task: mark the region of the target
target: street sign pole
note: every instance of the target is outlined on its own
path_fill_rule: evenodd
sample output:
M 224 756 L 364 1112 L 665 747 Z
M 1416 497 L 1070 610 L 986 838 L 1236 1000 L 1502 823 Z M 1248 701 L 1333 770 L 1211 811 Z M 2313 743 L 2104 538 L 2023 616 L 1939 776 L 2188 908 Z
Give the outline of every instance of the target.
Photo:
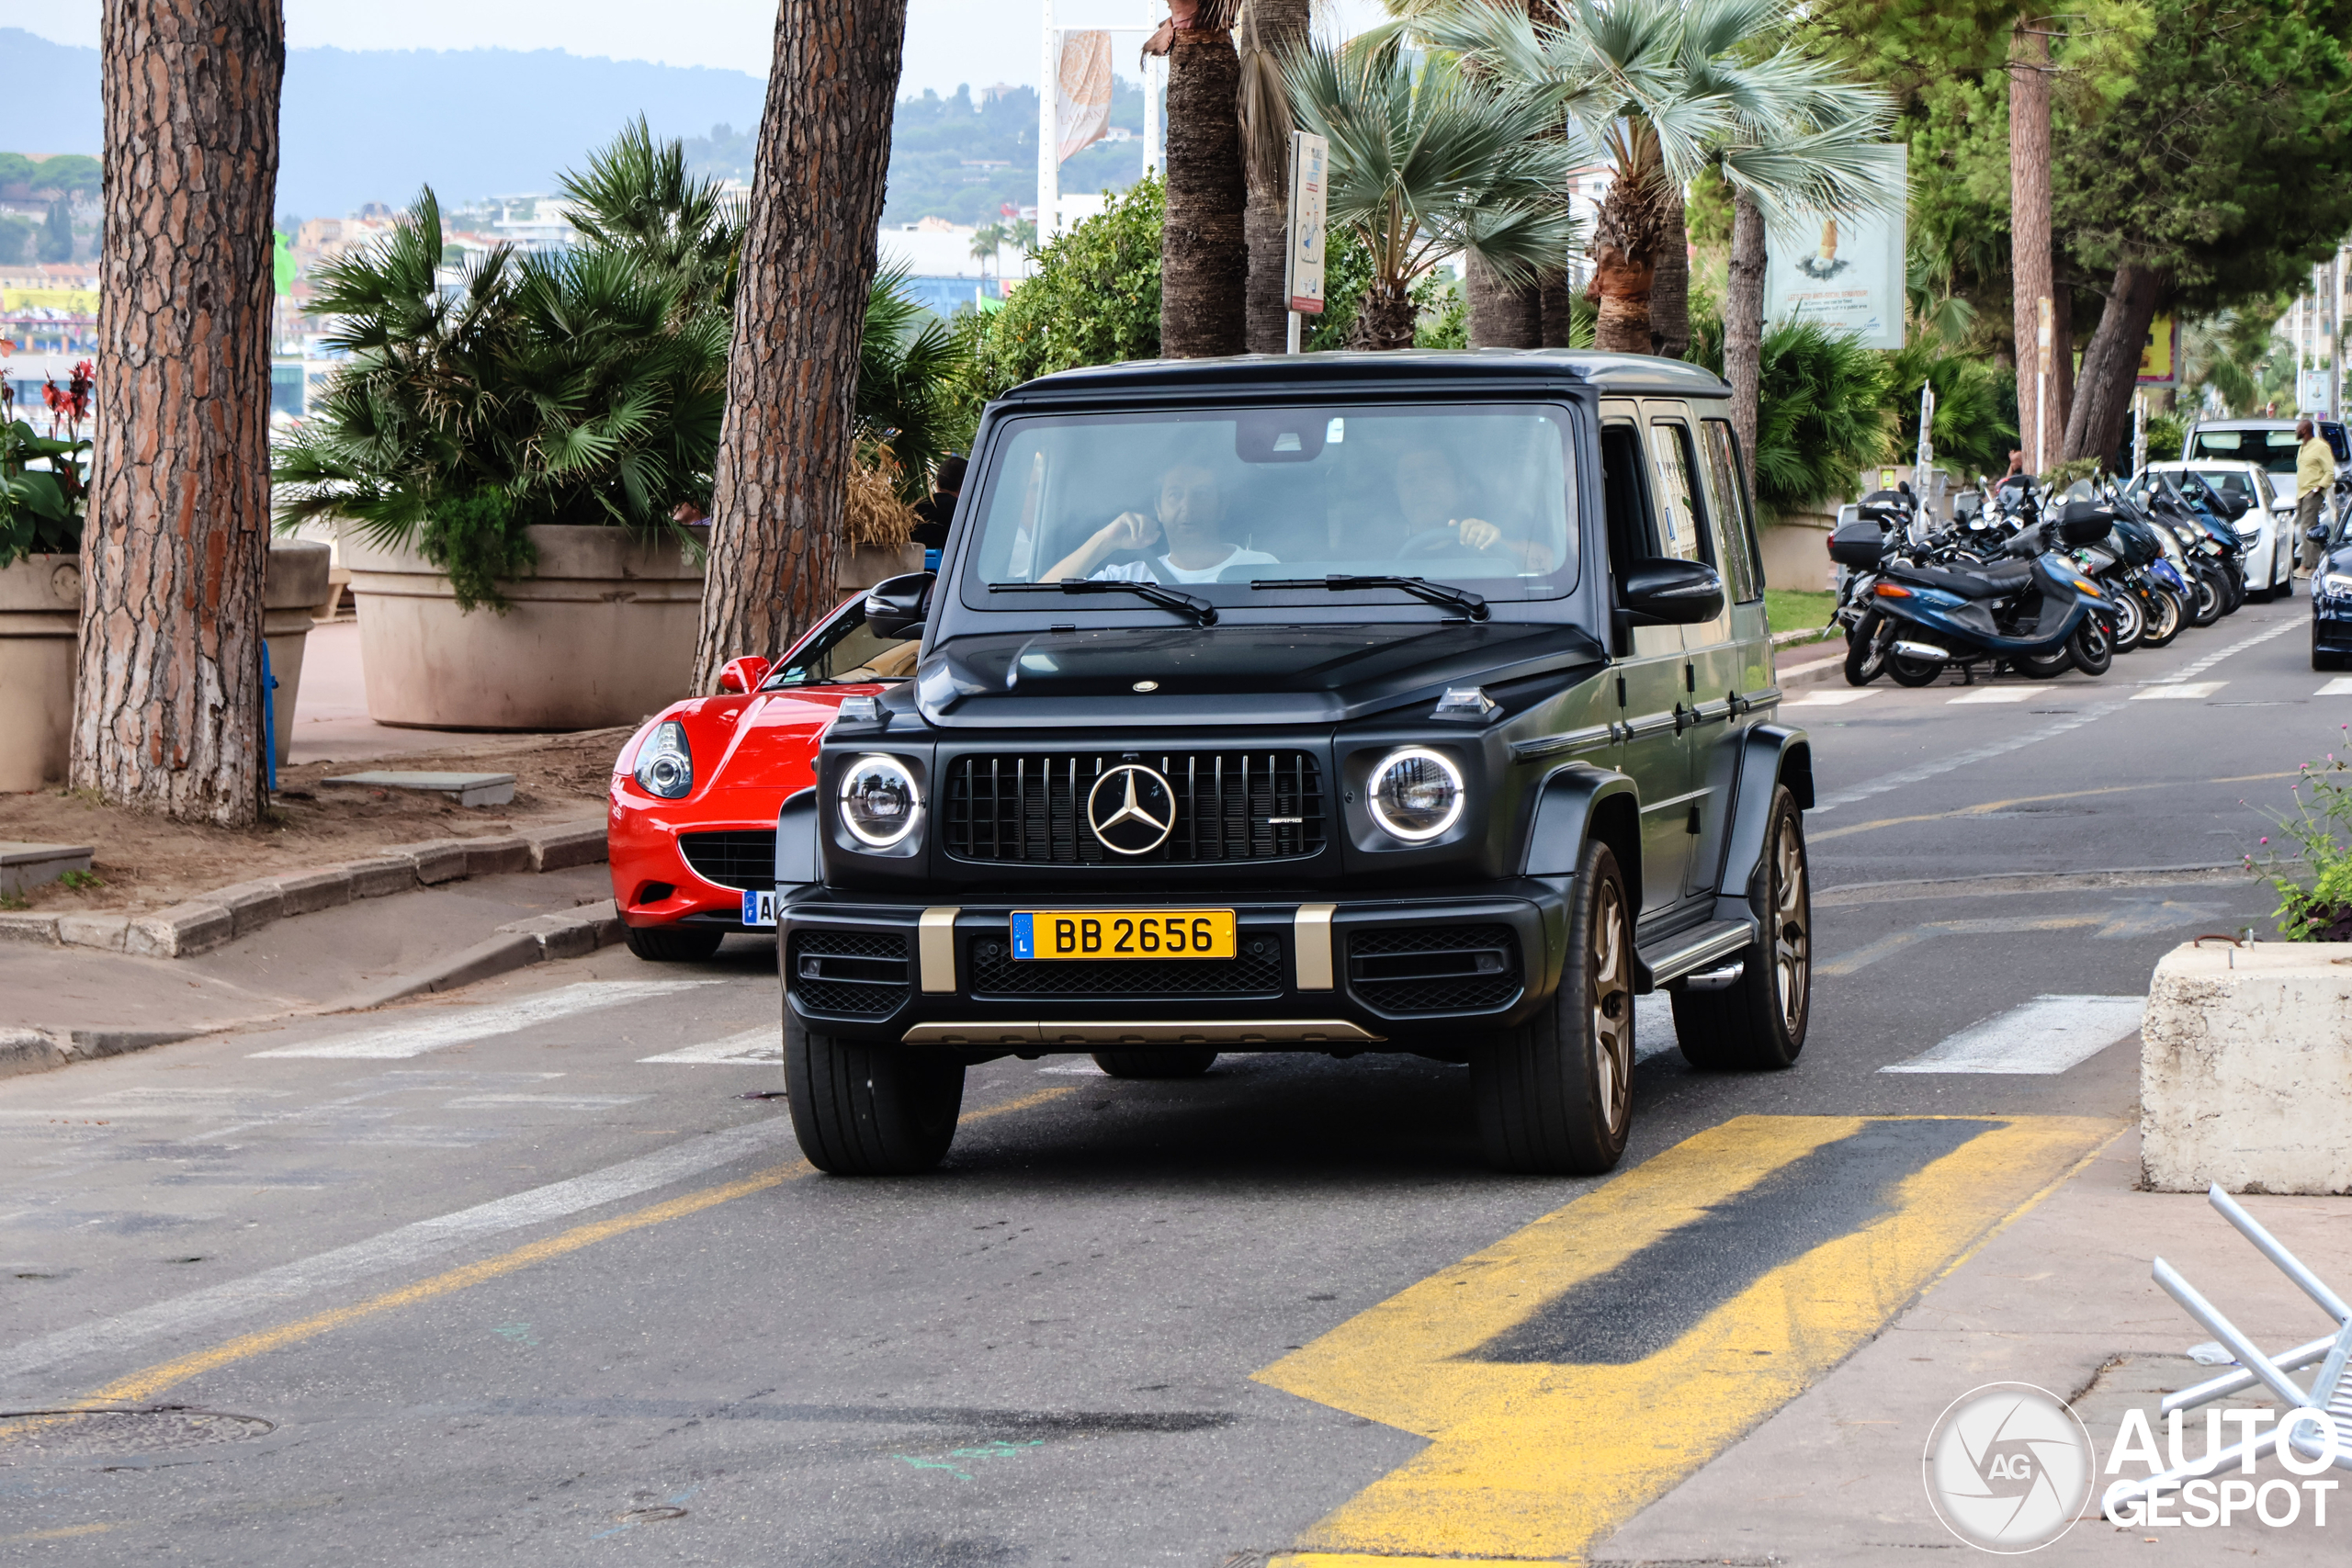
M 1291 138 L 1285 243 L 1284 287 L 1288 303 L 1287 352 L 1294 355 L 1301 352 L 1303 316 L 1324 310 L 1327 176 L 1329 153 L 1327 139 L 1303 131 L 1293 131 Z
M 2036 379 L 2036 405 L 2033 449 L 2033 467 L 2036 476 L 2049 471 L 2046 458 L 2048 382 L 2051 372 L 2053 337 L 2052 303 L 2049 296 L 2038 298 L 2038 365 Z

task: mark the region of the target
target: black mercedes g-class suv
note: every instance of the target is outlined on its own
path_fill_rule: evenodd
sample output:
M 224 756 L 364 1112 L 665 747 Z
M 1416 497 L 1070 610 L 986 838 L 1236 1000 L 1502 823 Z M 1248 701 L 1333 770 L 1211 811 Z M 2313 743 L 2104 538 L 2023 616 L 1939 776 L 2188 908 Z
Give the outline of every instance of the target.
M 1067 371 L 1022 386 L 989 406 L 940 570 L 884 582 L 865 601 L 867 623 L 885 637 L 922 626 L 919 663 L 884 695 L 847 702 L 822 743 L 815 782 L 781 810 L 775 872 L 788 1103 L 806 1157 L 835 1173 L 912 1172 L 935 1165 L 952 1140 L 968 1064 L 1086 1051 L 1114 1077 L 1199 1074 L 1220 1051 L 1407 1052 L 1468 1066 L 1484 1143 L 1497 1167 L 1521 1172 L 1605 1172 L 1622 1156 L 1630 1123 L 1636 996 L 1668 988 L 1680 1050 L 1703 1068 L 1785 1068 L 1805 1039 L 1812 947 L 1802 812 L 1813 792 L 1804 735 L 1770 721 L 1777 701 L 1754 527 L 1723 382 L 1675 360 L 1550 350 L 1358 354 L 1140 363 Z

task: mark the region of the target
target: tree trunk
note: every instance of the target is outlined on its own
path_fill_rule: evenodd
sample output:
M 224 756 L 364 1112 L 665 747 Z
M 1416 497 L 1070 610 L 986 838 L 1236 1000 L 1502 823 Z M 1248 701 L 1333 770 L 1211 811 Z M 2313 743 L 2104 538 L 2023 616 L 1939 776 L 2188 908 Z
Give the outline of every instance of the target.
M 1656 355 L 1677 359 L 1687 357 L 1690 336 L 1689 312 L 1689 245 L 1683 194 L 1677 185 L 1662 202 L 1663 232 L 1651 294 L 1651 333 Z
M 1408 349 L 1414 345 L 1416 312 L 1408 286 L 1389 286 L 1375 278 L 1368 288 L 1352 327 L 1352 347 L 1368 350 Z
M 2056 276 L 2053 242 L 2052 339 L 2052 430 L 2063 434 L 2068 428 L 2076 389 L 2074 355 L 2075 342 L 2072 310 L 2072 286 L 2065 278 Z
M 2055 418 L 2058 390 L 2053 378 L 2049 387 L 2041 438 L 2035 439 L 2037 410 L 2044 405 L 2040 384 L 2039 300 L 2053 295 L 2051 203 L 2051 137 L 2048 20 L 2030 17 L 2019 18 L 2013 32 L 2010 68 L 2010 143 L 2012 180 L 2013 321 L 2017 355 L 2020 437 L 2028 464 L 2049 468 L 2056 463 L 2062 430 Z
M 1261 177 L 1254 168 L 1249 180 L 1244 225 L 1248 249 L 1247 344 L 1249 352 L 1279 354 L 1287 350 L 1288 297 L 1284 289 L 1287 210 L 1287 171 L 1262 171 L 1272 177 Z M 1309 38 L 1309 0 L 1251 0 L 1245 12 L 1254 49 L 1272 58 L 1267 62 L 1275 67 L 1290 51 L 1304 47 Z M 1279 78 L 1269 86 L 1279 94 Z
M 1759 209 L 1749 196 L 1739 192 L 1735 197 L 1724 337 L 1724 375 L 1731 389 L 1732 422 L 1750 490 L 1754 486 L 1760 371 L 1760 345 L 1767 264 L 1766 227 Z
M 695 691 L 715 691 L 722 664 L 742 654 L 777 655 L 835 604 L 861 331 L 872 279 L 903 41 L 905 0 L 781 0 L 742 250 L 729 360 L 725 421 L 716 461 L 712 534 L 694 674 Z
M 1548 348 L 1574 348 L 1574 298 L 1565 268 L 1544 279 L 1541 291 L 1540 310 L 1541 322 L 1540 345 Z
M 1648 355 L 1654 352 L 1651 301 L 1663 235 L 1662 191 L 1654 185 L 1654 166 L 1645 160 L 1618 171 L 1597 218 L 1591 249 L 1596 266 L 1586 297 L 1598 302 L 1594 346 L 1600 351 Z
M 85 580 L 70 761 L 71 782 L 110 801 L 187 820 L 240 827 L 256 822 L 264 800 L 263 593 L 268 532 L 269 333 L 274 302 L 272 209 L 279 159 L 278 108 L 286 47 L 278 0 L 107 0 L 100 25 L 105 148 L 93 490 L 82 554 Z
M 1473 255 L 1465 254 L 1464 286 L 1468 302 L 1470 344 L 1474 347 L 1534 348 L 1544 344 L 1543 294 L 1540 285 L 1531 282 L 1514 286 Z
M 2132 398 L 2147 335 L 2167 289 L 2161 273 L 2128 263 L 2117 269 L 2103 315 L 2085 352 L 2081 378 L 2065 439 L 2065 458 L 2112 457 L 2129 427 Z
M 1250 268 L 1244 221 L 1246 194 L 1237 100 L 1240 67 L 1229 30 L 1178 29 L 1170 49 L 1167 96 L 1167 198 L 1162 256 L 1161 354 L 1171 358 L 1237 355 L 1247 347 L 1246 298 Z

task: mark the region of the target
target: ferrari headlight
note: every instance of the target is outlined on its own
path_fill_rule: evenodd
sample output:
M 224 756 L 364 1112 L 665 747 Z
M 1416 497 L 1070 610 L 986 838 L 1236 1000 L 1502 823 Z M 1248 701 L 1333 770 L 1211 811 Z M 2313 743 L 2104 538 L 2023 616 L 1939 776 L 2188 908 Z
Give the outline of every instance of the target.
M 693 763 L 684 729 L 679 722 L 673 720 L 662 722 L 639 750 L 634 770 L 635 781 L 650 794 L 664 799 L 681 799 L 692 790 L 694 779 Z
M 918 825 L 922 809 L 912 773 L 896 758 L 877 754 L 856 757 L 842 773 L 840 793 L 842 821 L 860 842 L 875 848 L 888 848 L 903 840 Z
M 1453 827 L 1463 813 L 1466 798 L 1462 773 L 1445 756 L 1423 747 L 1403 747 L 1390 753 L 1374 768 L 1368 797 L 1371 813 L 1383 830 L 1407 842 L 1423 842 L 1436 838 Z

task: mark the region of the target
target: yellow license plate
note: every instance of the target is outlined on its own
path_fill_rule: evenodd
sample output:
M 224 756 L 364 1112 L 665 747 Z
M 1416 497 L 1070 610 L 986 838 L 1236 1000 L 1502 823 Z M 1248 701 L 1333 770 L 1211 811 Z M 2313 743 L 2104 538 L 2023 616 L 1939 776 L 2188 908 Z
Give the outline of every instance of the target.
M 1015 960 L 1113 960 L 1186 958 L 1234 958 L 1237 953 L 1235 914 L 1230 908 L 1144 911 L 1088 911 L 1035 910 L 1014 911 L 1010 919 L 1013 954 Z

